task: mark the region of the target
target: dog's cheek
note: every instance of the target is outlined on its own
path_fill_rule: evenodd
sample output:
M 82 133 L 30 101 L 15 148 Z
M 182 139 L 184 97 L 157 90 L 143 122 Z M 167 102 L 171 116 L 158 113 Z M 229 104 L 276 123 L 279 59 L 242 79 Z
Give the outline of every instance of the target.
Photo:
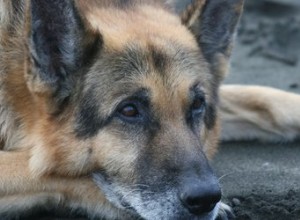
M 203 149 L 206 155 L 209 160 L 214 156 L 218 149 L 219 139 L 221 126 L 220 128 L 220 121 L 218 116 L 217 115 L 213 127 L 207 128 L 204 124 L 203 128 L 200 133 L 202 145 L 203 145 Z
M 93 153 L 93 158 L 96 162 L 97 166 L 97 169 L 103 170 L 109 175 L 113 175 L 118 178 L 127 181 L 131 182 L 134 180 L 130 179 L 134 176 L 134 166 L 136 162 L 138 155 L 138 147 L 133 139 L 125 138 L 122 136 L 108 130 L 100 132 L 92 141 Z
M 101 129 L 96 136 L 82 139 L 76 136 L 76 133 L 72 130 L 72 126 L 68 124 L 64 125 L 60 123 L 56 125 L 52 122 L 45 125 L 46 121 L 43 126 L 35 129 L 31 137 L 31 146 L 32 144 L 30 163 L 29 165 L 33 175 L 37 176 L 50 175 L 76 176 L 85 175 L 100 170 L 104 170 L 108 173 L 118 176 L 125 181 L 132 181 L 131 179 L 125 180 L 128 176 L 133 176 L 134 169 L 134 164 L 138 155 L 138 147 L 134 145 L 138 142 L 132 137 L 126 137 L 119 132 L 114 131 L 108 127 Z

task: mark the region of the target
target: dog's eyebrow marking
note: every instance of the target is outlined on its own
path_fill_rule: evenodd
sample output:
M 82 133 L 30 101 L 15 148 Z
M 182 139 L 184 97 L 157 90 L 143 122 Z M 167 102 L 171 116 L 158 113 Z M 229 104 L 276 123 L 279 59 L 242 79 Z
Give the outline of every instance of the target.
M 149 66 L 145 52 L 141 50 L 138 46 L 133 45 L 129 45 L 122 51 L 116 51 L 111 54 L 111 62 L 113 62 L 113 66 L 112 64 L 111 67 L 110 71 L 114 74 L 120 75 L 126 77 L 124 76 L 129 76 L 139 74 L 143 74 L 148 72 L 149 70 Z M 120 78 L 121 79 L 124 77 Z
M 111 56 L 113 64 L 111 70 L 112 72 L 120 75 L 127 76 L 139 74 L 146 74 L 153 70 L 163 74 L 168 66 L 170 62 L 169 63 L 170 58 L 168 54 L 161 49 L 160 48 L 156 48 L 152 45 L 148 45 L 145 49 L 141 48 L 139 45 L 129 44 L 123 51 L 119 52 L 113 52 Z
M 136 99 L 146 106 L 149 106 L 150 102 L 150 91 L 148 89 L 144 88 L 140 88 L 131 95 L 129 95 L 127 99 L 129 100 L 134 99 Z
M 204 97 L 205 96 L 205 92 L 203 91 L 202 86 L 200 81 L 195 81 L 197 82 L 193 84 L 190 88 L 190 93 L 194 95 L 199 95 L 200 97 L 200 95 Z
M 165 72 L 168 65 L 169 61 L 168 55 L 162 51 L 151 46 L 149 50 L 152 61 L 153 66 L 158 72 L 163 73 Z

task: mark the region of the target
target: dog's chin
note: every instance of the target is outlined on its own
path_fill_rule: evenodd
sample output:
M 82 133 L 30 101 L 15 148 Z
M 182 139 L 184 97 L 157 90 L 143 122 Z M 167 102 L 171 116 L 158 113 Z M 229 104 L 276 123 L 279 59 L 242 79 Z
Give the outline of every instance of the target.
M 189 213 L 183 208 L 179 205 L 164 206 L 162 203 L 153 203 L 150 201 L 145 201 L 145 197 L 143 200 L 139 198 L 135 199 L 130 198 L 128 201 L 128 196 L 131 190 L 130 189 L 126 190 L 109 180 L 105 175 L 100 172 L 93 174 L 93 179 L 97 185 L 105 195 L 108 201 L 113 205 L 119 209 L 127 212 L 130 217 L 129 219 L 142 219 L 146 220 L 159 219 L 179 220 L 183 219 L 200 220 L 221 220 L 230 219 L 227 214 L 230 212 L 230 208 L 224 204 L 220 202 L 216 206 L 210 213 L 200 216 L 196 216 Z M 144 207 L 150 206 L 150 209 L 144 209 L 142 203 L 145 203 Z M 172 207 L 173 211 L 169 211 Z M 141 197 L 138 194 L 137 197 Z M 159 194 L 157 197 L 160 198 Z

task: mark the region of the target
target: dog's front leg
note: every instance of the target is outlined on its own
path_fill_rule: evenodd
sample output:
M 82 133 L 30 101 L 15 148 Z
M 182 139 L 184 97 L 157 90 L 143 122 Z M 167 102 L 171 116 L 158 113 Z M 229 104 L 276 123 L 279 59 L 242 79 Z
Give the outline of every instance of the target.
M 272 88 L 259 86 L 226 85 L 221 87 L 220 96 L 220 110 L 222 122 L 222 140 L 248 140 L 279 141 L 291 141 L 300 137 L 300 95 Z
M 41 210 L 53 210 L 57 208 L 62 205 L 64 199 L 61 193 L 54 193 L 47 192 L 43 193 L 33 193 L 14 195 L 9 195 L 0 197 L 0 219 L 9 219 L 14 218 L 12 219 L 23 217 L 37 212 Z
M 118 210 L 109 203 L 98 187 L 94 183 L 91 177 L 82 177 L 74 178 L 51 176 L 47 176 L 39 177 L 30 172 L 29 163 L 30 154 L 28 151 L 16 152 L 10 152 L 0 151 L 0 219 L 26 215 L 36 208 L 48 210 L 57 208 L 62 209 L 80 210 L 91 216 L 96 216 L 100 218 L 115 219 L 122 219 L 119 215 L 126 217 L 126 214 Z

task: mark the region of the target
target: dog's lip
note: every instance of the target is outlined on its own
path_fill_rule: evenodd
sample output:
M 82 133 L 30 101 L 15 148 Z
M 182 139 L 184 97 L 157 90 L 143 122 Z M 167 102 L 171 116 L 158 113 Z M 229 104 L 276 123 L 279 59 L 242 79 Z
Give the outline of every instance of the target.
M 136 215 L 137 220 L 138 219 L 142 219 L 142 218 L 138 212 L 137 212 L 135 208 L 125 201 L 121 201 L 121 205 L 123 205 L 123 207 L 124 207 L 126 211 L 130 212 L 132 214 Z

